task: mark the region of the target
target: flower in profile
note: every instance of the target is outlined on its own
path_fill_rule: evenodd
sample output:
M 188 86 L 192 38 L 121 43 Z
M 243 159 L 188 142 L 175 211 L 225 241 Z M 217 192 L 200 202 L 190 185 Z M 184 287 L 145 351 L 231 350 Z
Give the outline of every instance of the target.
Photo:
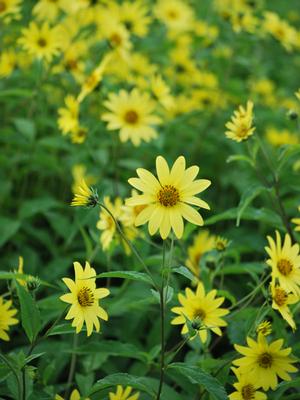
M 183 335 L 189 332 L 187 320 L 191 322 L 193 326 L 197 326 L 196 329 L 202 342 L 205 343 L 207 339 L 207 330 L 210 330 L 221 337 L 222 333 L 220 327 L 227 326 L 227 323 L 221 318 L 229 313 L 227 309 L 219 307 L 224 301 L 224 297 L 216 297 L 217 290 L 212 290 L 205 295 L 205 290 L 202 282 L 199 282 L 195 293 L 189 288 L 185 288 L 185 296 L 179 292 L 178 299 L 181 305 L 178 307 L 173 307 L 171 311 L 179 315 L 174 318 L 170 323 L 174 325 L 183 325 L 181 332 Z
M 17 271 L 14 271 L 19 274 L 24 274 L 23 265 L 24 267 L 24 260 L 22 256 L 19 256 L 19 260 L 18 269 Z M 22 279 L 18 278 L 20 279 L 17 279 L 17 281 L 21 286 L 26 287 L 27 287 L 27 283 L 26 280 Z M 33 276 L 32 278 L 34 278 Z
M 60 40 L 59 36 L 58 31 L 54 26 L 52 29 L 46 21 L 42 26 L 38 26 L 35 22 L 31 22 L 28 28 L 22 29 L 22 36 L 19 40 L 19 42 L 29 54 L 39 59 L 45 59 L 45 61 L 50 62 L 52 61 L 53 57 L 59 54 Z
M 148 228 L 150 235 L 154 235 L 159 229 L 162 239 L 167 239 L 172 228 L 177 238 L 181 238 L 184 230 L 183 218 L 196 225 L 204 225 L 203 218 L 192 206 L 193 205 L 207 209 L 210 209 L 209 205 L 204 201 L 194 195 L 204 191 L 212 183 L 206 179 L 195 179 L 200 167 L 192 166 L 186 169 L 186 162 L 183 156 L 178 157 L 170 170 L 166 160 L 161 156 L 156 157 L 156 167 L 158 179 L 151 173 L 145 169 L 139 167 L 136 171 L 139 178 L 130 178 L 128 182 L 144 194 L 129 198 L 126 203 L 131 206 L 146 206 L 138 215 L 135 222 L 136 226 L 142 225 L 148 222 Z
M 87 332 L 87 336 L 91 336 L 94 327 L 98 333 L 100 330 L 100 324 L 98 318 L 108 321 L 108 316 L 105 310 L 99 306 L 99 300 L 106 297 L 111 293 L 107 288 L 96 288 L 96 272 L 87 261 L 85 264 L 85 268 L 84 270 L 79 262 L 74 262 L 75 277 L 75 281 L 69 278 L 63 278 L 63 281 L 71 292 L 60 296 L 60 300 L 61 300 L 72 305 L 71 306 L 65 318 L 66 320 L 73 319 L 72 326 L 76 328 L 76 333 L 79 333 L 82 329 L 84 323 L 86 324 Z
M 58 120 L 58 124 L 59 128 L 62 132 L 64 135 L 73 132 L 77 130 L 79 125 L 79 103 L 74 96 L 70 95 L 67 95 L 64 100 L 65 104 L 66 107 L 59 108 L 58 111 L 59 116 Z
M 239 381 L 233 384 L 236 391 L 229 395 L 229 400 L 267 400 L 267 395 L 262 392 L 258 390 L 259 388 L 256 381 L 255 381 L 247 374 L 241 374 L 239 369 L 232 367 L 232 370 L 236 376 Z
M 248 101 L 247 104 L 246 109 L 240 105 L 237 111 L 236 109 L 230 121 L 226 123 L 226 128 L 229 130 L 225 132 L 226 137 L 235 141 L 240 142 L 244 140 L 248 139 L 249 136 L 253 135 L 255 128 L 253 125 L 253 107 L 254 105 L 252 101 Z
M 139 398 L 140 393 L 138 392 L 134 394 L 130 394 L 132 393 L 132 387 L 128 386 L 124 389 L 120 384 L 119 386 L 118 384 L 116 393 L 109 392 L 109 400 L 138 400 Z
M 267 336 L 271 334 L 272 333 L 272 329 L 271 322 L 266 320 L 263 320 L 258 326 L 256 330 L 257 334 L 261 333 L 262 335 Z
M 264 247 L 270 258 L 266 262 L 272 269 L 272 283 L 279 281 L 280 287 L 287 292 L 292 292 L 297 295 L 300 295 L 300 265 L 299 244 L 292 244 L 291 237 L 286 233 L 284 241 L 282 245 L 281 237 L 278 231 L 276 231 L 276 242 L 269 236 L 267 236 L 269 247 Z
M 116 234 L 116 225 L 112 217 L 106 210 L 101 208 L 99 215 L 99 219 L 97 223 L 97 228 L 102 231 L 100 238 L 100 241 L 102 245 L 103 250 L 108 250 L 113 239 Z M 118 197 L 112 202 L 109 196 L 105 196 L 103 200 L 104 206 L 111 212 L 114 217 L 116 221 L 119 221 L 122 211 L 122 203 L 123 205 L 122 198 Z
M 90 400 L 90 399 L 85 397 L 83 398 L 80 394 L 80 392 L 76 389 L 74 389 L 71 394 L 69 400 Z M 66 400 L 63 397 L 57 394 L 56 393 L 54 400 Z
M 265 390 L 271 389 L 274 390 L 278 383 L 278 377 L 287 381 L 291 380 L 289 373 L 297 372 L 297 368 L 291 364 L 297 361 L 288 356 L 291 352 L 291 348 L 282 349 L 283 343 L 283 339 L 277 340 L 269 344 L 268 343 L 264 335 L 260 334 L 259 333 L 257 342 L 249 337 L 247 337 L 247 343 L 249 347 L 234 345 L 236 350 L 243 355 L 243 357 L 233 361 L 233 364 L 239 367 L 239 372 L 242 374 L 247 374 L 257 385 L 257 387 L 261 387 Z
M 294 218 L 290 221 L 292 221 L 292 223 L 296 224 L 295 231 L 300 231 L 300 218 Z M 298 208 L 298 209 L 300 213 L 300 205 Z
M 13 308 L 10 308 L 12 304 L 12 300 L 5 301 L 0 295 L 0 339 L 5 340 L 3 341 L 8 341 L 10 340 L 9 336 L 6 331 L 8 331 L 10 326 L 18 323 L 18 320 L 14 317 L 17 312 L 17 310 Z
M 136 88 L 129 92 L 122 90 L 117 94 L 113 93 L 110 94 L 108 100 L 104 102 L 105 107 L 110 111 L 102 115 L 102 120 L 108 122 L 107 129 L 110 130 L 119 130 L 119 134 L 121 142 L 125 142 L 131 140 L 135 146 L 139 146 L 142 140 L 148 142 L 152 139 L 156 138 L 157 134 L 155 130 L 152 126 L 160 123 L 161 119 L 157 116 L 153 114 L 155 107 L 155 102 L 150 97 L 148 93 L 142 93 Z
M 194 238 L 193 245 L 188 247 L 187 251 L 188 253 L 188 257 L 185 264 L 193 273 L 198 280 L 199 278 L 200 270 L 200 266 L 199 264 L 201 259 L 204 254 L 210 251 L 215 248 L 215 236 L 210 235 L 209 231 L 205 230 L 198 233 Z
M 290 310 L 289 307 L 290 304 L 294 304 L 298 302 L 299 301 L 299 297 L 292 293 L 287 293 L 284 289 L 277 285 L 271 284 L 272 306 L 273 309 L 279 311 L 279 312 L 284 319 L 292 328 L 294 330 L 296 329 L 296 325 Z
M 83 178 L 81 182 L 77 187 L 77 191 L 78 192 L 74 193 L 74 197 L 71 203 L 71 206 L 81 206 L 94 207 L 97 205 L 98 201 L 98 195 L 96 190 L 87 186 L 87 185 L 84 179 Z

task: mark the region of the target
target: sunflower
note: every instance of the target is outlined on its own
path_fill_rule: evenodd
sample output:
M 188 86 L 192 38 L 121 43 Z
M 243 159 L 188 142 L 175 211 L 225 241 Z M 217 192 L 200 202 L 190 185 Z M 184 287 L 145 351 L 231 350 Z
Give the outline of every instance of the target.
M 291 364 L 297 361 L 287 356 L 291 353 L 291 348 L 282 349 L 283 339 L 277 340 L 269 344 L 268 343 L 264 335 L 260 334 L 259 333 L 257 342 L 249 337 L 247 337 L 247 343 L 249 347 L 234 345 L 235 349 L 245 357 L 243 357 L 233 361 L 233 364 L 239 367 L 240 373 L 248 375 L 253 381 L 257 383 L 257 387 L 261 387 L 265 390 L 272 389 L 273 391 L 276 387 L 278 382 L 278 377 L 287 381 L 291 380 L 289 373 L 296 372 L 298 369 Z
M 158 136 L 152 125 L 160 124 L 161 120 L 158 116 L 153 114 L 155 107 L 155 102 L 151 100 L 149 94 L 145 93 L 141 93 L 138 89 L 134 89 L 130 92 L 126 92 L 125 90 L 121 90 L 118 94 L 111 93 L 108 100 L 104 102 L 104 104 L 110 112 L 102 114 L 102 120 L 108 122 L 107 128 L 110 130 L 119 130 L 120 139 L 123 143 L 129 140 L 136 146 L 140 145 L 142 140 L 148 142 Z
M 131 396 L 132 388 L 133 387 L 128 386 L 124 389 L 120 384 L 119 386 L 118 384 L 116 393 L 109 392 L 109 400 L 138 400 L 140 393 L 138 392 L 132 395 Z
M 181 0 L 158 0 L 154 10 L 156 17 L 164 23 L 171 32 L 176 34 L 184 32 L 192 29 L 193 25 L 194 18 L 194 14 L 192 8 L 185 2 Z
M 293 218 L 292 220 L 292 224 L 293 223 L 297 225 L 294 229 L 296 230 L 294 231 L 300 231 L 300 218 Z M 298 208 L 298 209 L 300 213 L 300 205 Z
M 270 257 L 266 262 L 272 269 L 272 282 L 280 281 L 279 282 L 281 288 L 288 292 L 292 292 L 297 295 L 300 295 L 300 265 L 299 244 L 292 244 L 290 236 L 286 233 L 283 245 L 282 244 L 281 237 L 278 231 L 276 231 L 276 243 L 269 235 L 267 238 L 270 246 L 264 248 Z
M 279 312 L 284 319 L 292 328 L 294 330 L 296 329 L 296 325 L 288 305 L 298 303 L 299 299 L 296 295 L 291 293 L 287 293 L 284 289 L 277 285 L 271 285 L 272 304 L 272 308 L 275 310 L 279 311 Z
M 76 192 L 74 193 L 74 197 L 71 203 L 71 206 L 81 206 L 94 207 L 97 205 L 98 201 L 98 195 L 96 191 L 92 188 L 89 187 L 84 179 L 82 178 L 81 182 L 77 184 Z
M 239 370 L 233 367 L 232 370 L 236 376 L 239 381 L 233 384 L 236 391 L 229 395 L 229 400 L 267 400 L 267 395 L 262 392 L 257 390 L 259 387 L 255 381 L 248 376 L 248 374 L 241 374 Z
M 70 95 L 67 95 L 64 100 L 65 104 L 65 107 L 59 108 L 58 113 L 59 114 L 58 123 L 59 128 L 62 132 L 65 136 L 65 134 L 70 133 L 74 131 L 78 128 L 79 124 L 79 103 L 74 96 Z
M 66 320 L 73 319 L 72 326 L 76 328 L 76 333 L 79 333 L 82 329 L 84 323 L 86 324 L 87 332 L 87 336 L 91 336 L 94 325 L 97 332 L 100 332 L 100 324 L 98 318 L 108 321 L 108 316 L 105 310 L 99 306 L 99 299 L 107 297 L 110 293 L 108 289 L 104 288 L 96 288 L 95 278 L 96 272 L 87 261 L 85 264 L 85 268 L 84 270 L 79 262 L 74 262 L 75 277 L 75 281 L 69 278 L 63 278 L 63 281 L 69 289 L 71 293 L 64 294 L 59 299 L 65 302 L 71 304 L 71 306 L 65 318 Z
M 230 118 L 232 120 L 226 123 L 226 128 L 229 130 L 225 132 L 226 137 L 235 141 L 240 142 L 244 140 L 248 139 L 249 136 L 253 135 L 255 128 L 253 125 L 253 102 L 249 101 L 247 103 L 246 110 L 243 106 L 239 106 L 238 110 L 234 111 L 234 115 Z
M 169 167 L 166 161 L 161 155 L 156 158 L 156 167 L 158 179 L 148 171 L 142 168 L 135 170 L 140 178 L 130 178 L 128 182 L 134 187 L 144 194 L 127 199 L 127 205 L 134 206 L 146 206 L 138 215 L 135 222 L 136 226 L 142 225 L 149 221 L 148 228 L 150 235 L 154 235 L 158 229 L 163 240 L 167 238 L 172 228 L 177 238 L 181 238 L 184 230 L 183 218 L 196 225 L 203 225 L 203 220 L 201 216 L 191 205 L 208 209 L 210 209 L 209 205 L 204 201 L 195 196 L 210 186 L 211 182 L 206 179 L 202 179 L 194 180 L 199 171 L 199 167 L 193 166 L 186 169 L 186 162 L 183 156 L 178 157 L 170 171 Z
M 178 299 L 181 305 L 180 307 L 174 307 L 170 310 L 179 315 L 174 318 L 170 323 L 174 325 L 183 325 L 181 332 L 183 334 L 188 333 L 188 328 L 187 319 L 191 322 L 193 326 L 197 326 L 199 336 L 202 342 L 205 343 L 207 339 L 207 330 L 210 330 L 221 337 L 222 333 L 220 327 L 227 326 L 227 323 L 221 318 L 229 313 L 228 309 L 219 308 L 224 301 L 224 297 L 219 297 L 215 298 L 217 291 L 213 289 L 205 295 L 205 290 L 202 282 L 199 282 L 195 293 L 189 288 L 185 288 L 185 296 L 179 292 Z
M 5 341 L 9 341 L 10 339 L 6 331 L 8 331 L 10 326 L 18 323 L 18 320 L 15 318 L 13 318 L 17 312 L 17 310 L 13 308 L 10 308 L 12 304 L 12 300 L 5 301 L 0 295 L 0 339 L 4 340 Z
M 0 19 L 3 18 L 5 22 L 10 22 L 11 18 L 18 19 L 21 17 L 21 4 L 22 0 L 0 0 Z
M 59 54 L 60 43 L 60 39 L 57 28 L 50 28 L 48 23 L 45 22 L 42 26 L 38 26 L 35 22 L 31 22 L 28 28 L 23 29 L 22 32 L 23 36 L 19 40 L 19 42 L 29 54 L 39 59 L 46 59 L 44 60 L 50 63 L 54 56 Z

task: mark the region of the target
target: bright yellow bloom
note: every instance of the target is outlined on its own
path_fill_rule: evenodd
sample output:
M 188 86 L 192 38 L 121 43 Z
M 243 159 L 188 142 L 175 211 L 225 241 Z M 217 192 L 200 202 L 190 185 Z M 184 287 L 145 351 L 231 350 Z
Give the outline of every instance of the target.
M 192 29 L 193 27 L 194 14 L 192 8 L 185 2 L 181 0 L 158 0 L 154 10 L 156 17 L 162 21 L 172 33 L 178 34 Z
M 258 326 L 256 330 L 256 331 L 258 334 L 260 333 L 266 336 L 270 335 L 272 333 L 272 329 L 271 322 L 266 320 L 263 320 Z
M 290 221 L 293 221 L 291 222 L 297 225 L 294 229 L 296 230 L 294 231 L 300 231 L 300 218 L 294 218 Z M 298 209 L 300 213 L 300 205 L 298 208 Z
M 124 389 L 120 384 L 119 386 L 118 384 L 116 393 L 109 392 L 109 400 L 138 400 L 140 393 L 138 392 L 132 395 L 131 396 L 132 388 L 133 387 L 128 386 Z
M 187 251 L 188 253 L 188 258 L 185 263 L 187 267 L 191 270 L 197 279 L 199 279 L 200 271 L 200 261 L 202 257 L 205 253 L 210 251 L 215 248 L 215 236 L 211 236 L 207 230 L 205 230 L 198 233 L 194 238 L 193 245 L 188 247 Z
M 228 239 L 221 236 L 217 236 L 215 239 L 215 248 L 220 252 L 224 251 L 229 245 L 230 243 Z
M 91 206 L 93 207 L 97 205 L 98 197 L 97 192 L 91 188 L 87 185 L 84 179 L 83 178 L 81 182 L 77 187 L 77 191 L 78 192 L 74 193 L 74 197 L 71 203 L 71 206 Z
M 32 11 L 38 20 L 44 20 L 51 21 L 51 22 L 55 20 L 59 14 L 63 9 L 64 3 L 66 3 L 66 0 L 39 0 L 34 6 Z
M 58 110 L 59 117 L 58 120 L 58 124 L 59 128 L 62 132 L 65 136 L 65 134 L 73 132 L 77 130 L 79 125 L 79 103 L 74 96 L 70 95 L 67 95 L 64 100 L 65 102 L 66 107 L 63 107 Z
M 270 247 L 264 247 L 270 258 L 266 262 L 272 269 L 272 283 L 279 281 L 280 286 L 287 292 L 292 292 L 297 295 L 300 295 L 300 265 L 299 244 L 292 245 L 291 238 L 287 233 L 285 236 L 284 244 L 282 245 L 281 237 L 278 231 L 276 231 L 276 242 L 269 236 L 267 237 Z
M 237 345 L 234 346 L 236 350 L 244 356 L 243 357 L 233 361 L 234 365 L 238 366 L 241 374 L 247 374 L 251 380 L 257 384 L 257 387 L 261 387 L 265 390 L 272 389 L 274 391 L 278 383 L 278 377 L 288 381 L 292 379 L 288 373 L 296 372 L 298 369 L 291 364 L 297 361 L 287 356 L 291 353 L 291 348 L 281 349 L 283 344 L 283 338 L 268 344 L 266 337 L 259 333 L 257 342 L 249 337 L 247 337 L 247 343 L 249 347 Z
M 108 41 L 110 46 L 112 49 L 112 53 L 115 58 L 114 60 L 117 61 L 121 59 L 127 60 L 132 47 L 132 44 L 130 40 L 130 35 L 128 31 L 124 26 L 124 25 L 120 23 L 113 20 L 104 20 L 101 29 L 103 37 Z
M 281 315 L 287 322 L 292 328 L 294 330 L 296 329 L 296 325 L 294 321 L 290 310 L 288 306 L 291 304 L 295 304 L 299 301 L 299 297 L 291 293 L 287 293 L 284 289 L 277 285 L 271 285 L 272 303 L 272 307 L 274 310 L 278 310 Z
M 157 134 L 151 125 L 158 125 L 162 120 L 157 116 L 153 114 L 155 107 L 155 102 L 151 100 L 148 93 L 141 93 L 138 89 L 134 89 L 130 92 L 126 92 L 125 90 L 121 90 L 118 94 L 111 93 L 108 100 L 104 102 L 104 104 L 110 112 L 102 114 L 102 120 L 108 122 L 107 129 L 110 130 L 120 130 L 119 134 L 121 142 L 125 142 L 129 140 L 136 146 L 140 145 L 142 140 L 148 142 L 152 139 L 156 138 Z
M 241 374 L 238 368 L 231 367 L 232 370 L 235 374 L 239 381 L 233 384 L 236 391 L 229 395 L 229 400 L 267 400 L 267 395 L 262 392 L 257 390 L 259 387 L 256 382 L 247 375 L 249 374 Z
M 178 157 L 170 170 L 166 160 L 161 156 L 156 157 L 156 168 L 158 179 L 150 172 L 140 167 L 136 171 L 139 178 L 130 178 L 128 182 L 144 194 L 127 199 L 127 204 L 131 206 L 137 206 L 142 205 L 146 206 L 140 213 L 136 219 L 135 225 L 139 226 L 148 222 L 148 228 L 150 235 L 154 235 L 159 229 L 162 238 L 166 240 L 172 228 L 177 238 L 181 238 L 184 230 L 183 218 L 194 224 L 202 226 L 204 223 L 201 216 L 191 205 L 207 209 L 210 209 L 209 205 L 204 201 L 194 195 L 202 192 L 211 185 L 211 181 L 204 179 L 194 180 L 199 171 L 199 167 L 193 166 L 186 169 L 186 162 L 183 156 Z
M 60 296 L 60 301 L 61 300 L 72 305 L 71 306 L 65 318 L 66 320 L 73 319 L 72 326 L 76 328 L 76 333 L 79 333 L 82 329 L 84 323 L 86 324 L 87 332 L 87 336 L 91 336 L 94 327 L 98 333 L 100 330 L 100 324 L 98 318 L 108 321 L 108 316 L 105 310 L 99 306 L 99 299 L 107 297 L 111 292 L 105 288 L 96 288 L 96 272 L 87 261 L 85 264 L 85 268 L 84 270 L 79 262 L 74 262 L 75 277 L 75 281 L 69 278 L 63 278 L 63 281 L 69 289 L 71 293 L 68 293 Z
M 271 143 L 274 146 L 279 146 L 283 145 L 292 144 L 291 145 L 300 143 L 297 134 L 292 134 L 289 130 L 285 129 L 279 130 L 277 128 L 271 127 L 267 129 L 266 134 L 266 138 L 270 144 Z
M 228 138 L 238 142 L 248 139 L 248 137 L 252 135 L 255 129 L 253 126 L 253 102 L 249 101 L 247 103 L 246 110 L 243 106 L 239 106 L 239 109 L 234 111 L 234 115 L 232 116 L 230 121 L 226 123 L 226 128 L 229 130 L 224 133 Z
M 292 51 L 297 45 L 297 30 L 290 25 L 284 20 L 279 18 L 278 14 L 271 12 L 264 12 L 264 19 L 262 27 L 264 31 L 272 35 L 276 39 L 283 45 L 287 51 Z
M 170 310 L 178 315 L 170 323 L 174 325 L 183 325 L 181 333 L 184 334 L 188 333 L 188 328 L 187 319 L 194 325 L 198 325 L 198 334 L 202 342 L 205 343 L 207 339 L 207 330 L 210 330 L 221 337 L 222 333 L 220 327 L 227 326 L 227 323 L 221 318 L 229 313 L 228 309 L 220 308 L 220 306 L 224 301 L 224 297 L 216 297 L 217 291 L 213 289 L 205 295 L 205 290 L 202 282 L 199 282 L 195 293 L 189 288 L 185 288 L 185 296 L 179 292 L 178 299 L 181 305 L 180 307 L 174 307 Z
M 6 22 L 10 22 L 11 19 L 19 19 L 21 16 L 21 4 L 22 0 L 1 0 L 0 3 L 0 19 L 3 18 L 5 23 Z
M 18 319 L 12 317 L 17 313 L 17 310 L 13 308 L 10 308 L 12 304 L 12 300 L 5 301 L 0 295 L 0 339 L 4 340 L 5 341 L 9 341 L 10 339 L 6 331 L 8 331 L 10 326 L 18 323 Z
M 87 136 L 87 128 L 83 126 L 78 126 L 75 130 L 71 132 L 71 139 L 72 143 L 80 144 L 84 142 Z
M 60 42 L 60 38 L 58 30 L 56 27 L 52 28 L 49 27 L 48 23 L 45 22 L 42 26 L 38 26 L 35 22 L 31 22 L 28 28 L 23 29 L 22 32 L 23 36 L 19 40 L 19 42 L 29 54 L 35 57 L 40 59 L 44 59 L 48 62 L 52 61 L 53 57 L 59 54 Z
M 90 400 L 89 398 L 85 398 L 81 397 L 80 392 L 76 389 L 74 389 L 71 394 L 69 400 Z M 64 400 L 64 398 L 57 394 L 56 393 L 54 400 Z
M 3 51 L 0 56 L 0 78 L 5 78 L 11 75 L 15 68 L 17 64 L 17 58 L 16 54 L 13 50 L 9 49 L 10 50 Z

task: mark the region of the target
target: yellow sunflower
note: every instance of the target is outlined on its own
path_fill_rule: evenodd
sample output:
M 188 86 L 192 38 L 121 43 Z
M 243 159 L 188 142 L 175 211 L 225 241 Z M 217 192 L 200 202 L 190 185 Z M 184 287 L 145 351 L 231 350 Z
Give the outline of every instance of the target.
M 219 307 L 224 301 L 224 297 L 216 297 L 217 290 L 212 290 L 206 294 L 204 287 L 202 282 L 199 282 L 195 293 L 189 288 L 185 288 L 185 296 L 179 292 L 178 299 L 181 305 L 180 307 L 174 307 L 170 310 L 179 315 L 174 318 L 170 323 L 174 325 L 183 325 L 181 332 L 183 334 L 188 333 L 188 328 L 187 319 L 195 326 L 197 326 L 199 336 L 202 342 L 205 343 L 207 339 L 207 330 L 210 330 L 221 337 L 222 333 L 220 327 L 227 326 L 227 323 L 221 318 L 229 313 L 227 309 Z
M 271 285 L 272 303 L 272 308 L 275 310 L 279 311 L 279 312 L 284 319 L 292 328 L 294 330 L 296 329 L 296 325 L 290 310 L 289 307 L 290 304 L 294 304 L 298 302 L 299 302 L 299 297 L 291 293 L 287 293 L 284 289 L 277 285 Z
M 210 251 L 215 248 L 215 236 L 210 235 L 209 231 L 205 230 L 200 232 L 194 237 L 194 241 L 192 246 L 189 246 L 187 251 L 188 253 L 188 258 L 185 263 L 187 267 L 191 270 L 197 279 L 199 279 L 200 269 L 200 265 L 199 265 L 201 258 L 205 253 Z
M 5 23 L 6 22 L 10 22 L 11 19 L 19 19 L 21 16 L 21 4 L 22 0 L 1 0 L 0 3 L 0 19 L 3 18 Z
M 170 170 L 166 160 L 161 156 L 156 157 L 156 167 L 158 179 L 150 172 L 142 168 L 137 169 L 138 178 L 130 178 L 128 182 L 134 187 L 144 194 L 132 197 L 125 202 L 131 206 L 146 206 L 138 215 L 135 222 L 136 226 L 142 225 L 149 221 L 148 228 L 150 235 L 154 235 L 159 230 L 160 234 L 163 239 L 167 238 L 172 228 L 177 238 L 181 238 L 184 230 L 183 218 L 192 223 L 200 226 L 204 224 L 202 216 L 190 205 L 210 209 L 209 205 L 204 201 L 195 196 L 210 186 L 211 182 L 206 179 L 202 179 L 194 180 L 199 171 L 199 167 L 193 166 L 186 169 L 186 162 L 183 156 L 179 156 Z
M 294 229 L 296 230 L 294 231 L 300 231 L 300 218 L 293 218 L 292 220 L 292 224 L 293 223 L 297 225 Z M 298 209 L 300 213 L 300 205 L 298 208 Z
M 59 54 L 60 42 L 60 38 L 57 27 L 51 28 L 46 21 L 42 26 L 38 26 L 35 22 L 31 22 L 28 28 L 22 30 L 22 36 L 19 40 L 19 42 L 29 54 L 39 59 L 45 59 L 45 61 L 50 62 L 52 61 L 53 57 Z
M 79 333 L 82 329 L 84 323 L 86 324 L 87 332 L 87 336 L 91 336 L 94 327 L 98 333 L 100 330 L 100 324 L 98 318 L 108 321 L 108 316 L 105 310 L 99 306 L 99 300 L 106 297 L 111 293 L 107 288 L 96 288 L 95 278 L 96 272 L 87 261 L 85 264 L 85 268 L 84 270 L 79 262 L 74 262 L 75 277 L 75 281 L 69 278 L 63 278 L 63 281 L 71 292 L 60 296 L 60 300 L 61 300 L 72 305 L 71 306 L 65 318 L 66 320 L 73 319 L 72 326 L 76 328 L 76 333 Z
M 229 400 L 267 400 L 267 395 L 262 392 L 257 390 L 259 387 L 255 381 L 248 376 L 248 374 L 241 374 L 238 368 L 231 367 L 232 370 L 236 376 L 239 381 L 233 384 L 236 391 L 229 395 Z
M 118 384 L 116 393 L 109 392 L 109 400 L 138 400 L 140 393 L 138 392 L 134 394 L 131 394 L 132 391 L 132 387 L 128 386 L 125 388 Z
M 226 123 L 226 128 L 229 130 L 225 132 L 226 137 L 235 141 L 240 142 L 244 140 L 248 139 L 249 136 L 253 135 L 255 128 L 253 125 L 253 102 L 249 101 L 247 103 L 246 110 L 243 106 L 239 106 L 238 110 L 234 111 L 234 115 L 230 118 L 232 120 Z
M 155 107 L 155 102 L 152 101 L 148 93 L 141 93 L 138 89 L 134 89 L 130 92 L 126 92 L 125 90 L 121 90 L 118 94 L 111 93 L 108 100 L 103 103 L 110 112 L 102 114 L 102 119 L 108 123 L 107 128 L 110 130 L 120 130 L 119 134 L 121 142 L 125 142 L 129 140 L 136 146 L 140 145 L 142 140 L 148 142 L 152 139 L 156 138 L 157 134 L 155 130 L 152 126 L 160 123 L 161 119 L 157 116 L 153 114 Z
M 176 34 L 193 29 L 194 14 L 193 9 L 185 2 L 181 0 L 158 0 L 154 10 L 156 17 L 164 23 L 171 32 Z
M 13 308 L 10 308 L 12 304 L 12 300 L 5 301 L 0 295 L 0 339 L 1 339 L 5 341 L 9 341 L 10 340 L 9 336 L 6 331 L 8 331 L 10 326 L 18 323 L 18 320 L 14 317 L 17 312 L 17 310 Z
M 266 262 L 272 269 L 272 283 L 279 281 L 280 286 L 287 292 L 292 292 L 299 296 L 300 294 L 300 265 L 299 244 L 292 244 L 290 236 L 286 233 L 283 245 L 278 231 L 276 231 L 276 243 L 269 235 L 267 238 L 269 243 L 269 247 L 264 247 L 270 258 Z
M 291 353 L 291 348 L 282 349 L 283 339 L 277 340 L 269 344 L 268 343 L 264 335 L 260 334 L 259 333 L 257 342 L 249 337 L 247 337 L 247 341 L 248 347 L 237 345 L 234 346 L 236 350 L 244 356 L 243 357 L 233 361 L 233 364 L 239 367 L 240 373 L 248 375 L 257 385 L 257 387 L 261 387 L 265 390 L 272 389 L 274 391 L 278 383 L 278 377 L 287 381 L 291 380 L 289 373 L 297 372 L 297 368 L 291 364 L 297 361 L 287 356 Z

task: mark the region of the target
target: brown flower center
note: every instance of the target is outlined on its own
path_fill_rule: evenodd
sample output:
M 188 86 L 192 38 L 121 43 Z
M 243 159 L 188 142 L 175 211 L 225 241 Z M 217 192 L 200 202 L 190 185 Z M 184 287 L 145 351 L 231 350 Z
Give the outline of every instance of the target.
M 197 309 L 195 309 L 193 313 L 193 319 L 199 318 L 200 319 L 203 321 L 206 315 L 205 311 L 203 309 L 199 308 Z
M 161 204 L 162 205 L 166 207 L 171 207 L 176 205 L 179 201 L 180 200 L 179 193 L 178 189 L 171 185 L 165 185 L 159 190 L 158 195 L 158 200 Z
M 126 112 L 124 118 L 127 123 L 132 124 L 136 124 L 138 121 L 139 117 L 136 111 L 132 110 L 130 110 Z
M 77 295 L 77 297 L 79 304 L 83 307 L 92 306 L 94 303 L 94 295 L 91 289 L 87 287 L 82 287 L 79 291 Z
M 110 41 L 112 45 L 117 46 L 119 46 L 122 42 L 122 37 L 117 33 L 113 33 L 110 37 Z
M 169 10 L 168 14 L 169 18 L 174 20 L 178 18 L 178 13 L 174 10 Z
M 289 260 L 285 259 L 280 259 L 277 263 L 277 267 L 279 271 L 282 275 L 286 276 L 290 274 L 293 268 L 293 265 Z
M 41 47 L 45 47 L 47 45 L 47 41 L 43 38 L 40 38 L 37 43 L 39 43 L 37 44 Z
M 273 298 L 276 304 L 280 307 L 285 305 L 288 297 L 288 295 L 285 290 L 284 290 L 280 288 L 275 288 L 275 292 Z
M 266 352 L 264 353 L 262 353 L 258 358 L 258 362 L 259 366 L 266 369 L 271 367 L 273 362 L 273 358 L 272 355 Z
M 255 399 L 255 389 L 253 385 L 252 384 L 248 384 L 244 386 L 243 386 L 241 390 L 241 394 L 243 399 L 246 400 L 251 400 Z
M 78 65 L 78 63 L 76 59 L 70 59 L 66 61 L 66 66 L 67 70 L 73 70 L 77 69 Z
M 5 2 L 4 1 L 0 1 L 0 13 L 5 11 L 7 7 Z

